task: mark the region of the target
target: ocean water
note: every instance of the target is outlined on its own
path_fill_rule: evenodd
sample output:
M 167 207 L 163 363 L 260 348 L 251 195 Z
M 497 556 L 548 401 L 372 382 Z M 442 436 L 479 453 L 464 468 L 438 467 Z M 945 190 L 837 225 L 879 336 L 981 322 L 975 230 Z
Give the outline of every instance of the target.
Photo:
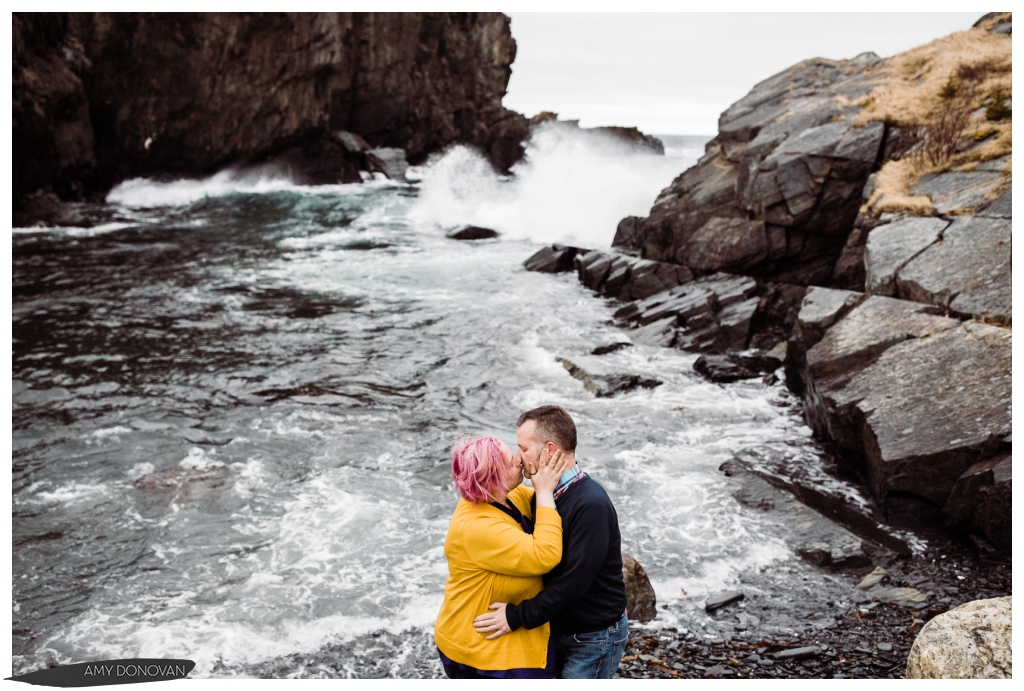
M 617 507 L 625 549 L 641 562 L 653 582 L 661 610 L 653 626 L 680 626 L 710 637 L 721 633 L 702 608 L 706 595 L 741 584 L 749 594 L 796 582 L 807 594 L 839 587 L 794 557 L 779 519 L 739 504 L 718 465 L 746 447 L 773 447 L 811 464 L 821 457 L 794 399 L 781 384 L 710 384 L 692 372 L 693 353 L 638 345 L 602 357 L 611 368 L 661 379 L 657 388 L 597 400 L 557 362 L 630 337 L 609 324 L 616 305 L 581 288 L 573 275 L 530 274 L 521 263 L 546 242 L 608 247 L 619 218 L 645 214 L 657 193 L 704 152 L 700 137 L 671 144 L 667 156 L 628 155 L 556 135 L 535 140 L 512 178 L 498 177 L 475 152 L 458 146 L 411 171 L 410 185 L 375 179 L 361 185 L 299 187 L 269 173 L 247 179 L 227 171 L 205 180 L 168 183 L 128 180 L 110 192 L 104 223 L 92 229 L 18 229 L 13 238 L 13 664 L 15 675 L 55 663 L 134 657 L 176 657 L 196 660 L 195 676 L 247 673 L 268 667 L 303 676 L 409 676 L 441 674 L 428 642 L 447 576 L 442 544 L 455 501 L 446 451 L 456 433 L 491 434 L 513 444 L 518 413 L 544 403 L 563 405 L 578 422 L 581 465 L 607 488 Z M 370 639 L 385 640 L 373 664 L 358 656 L 329 669 L 279 663 L 347 644 L 364 652 Z M 500 230 L 497 240 L 466 243 L 446 239 L 445 230 L 466 222 Z

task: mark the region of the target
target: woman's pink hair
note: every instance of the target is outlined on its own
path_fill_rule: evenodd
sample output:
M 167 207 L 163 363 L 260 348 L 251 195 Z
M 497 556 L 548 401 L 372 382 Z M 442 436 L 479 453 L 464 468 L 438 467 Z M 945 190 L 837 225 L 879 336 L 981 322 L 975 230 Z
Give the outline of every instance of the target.
M 461 434 L 455 440 L 451 449 L 452 457 L 452 476 L 456 487 L 463 498 L 474 503 L 496 501 L 501 500 L 505 495 L 505 485 L 508 466 L 501 448 L 501 442 L 493 437 L 483 437 L 472 440 Z

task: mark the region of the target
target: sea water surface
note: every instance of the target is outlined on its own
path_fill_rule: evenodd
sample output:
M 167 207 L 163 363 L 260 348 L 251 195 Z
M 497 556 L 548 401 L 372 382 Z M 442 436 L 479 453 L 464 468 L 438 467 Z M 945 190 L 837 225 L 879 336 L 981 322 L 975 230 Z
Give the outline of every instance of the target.
M 413 170 L 411 185 L 378 179 L 359 185 L 300 187 L 270 174 L 243 179 L 229 172 L 201 181 L 127 181 L 110 192 L 107 222 L 91 229 L 18 229 L 13 239 L 13 663 L 15 675 L 56 663 L 135 657 L 178 657 L 197 661 L 196 676 L 246 673 L 351 642 L 357 653 L 327 669 L 277 664 L 277 673 L 311 676 L 440 676 L 429 639 L 447 575 L 442 543 L 455 502 L 446 451 L 456 433 L 493 434 L 513 445 L 516 416 L 524 410 L 547 403 L 564 406 L 578 423 L 581 466 L 607 488 L 617 508 L 625 549 L 641 562 L 653 582 L 661 609 L 655 624 L 688 627 L 701 635 L 718 635 L 702 608 L 705 596 L 743 582 L 748 593 L 782 577 L 813 591 L 823 580 L 784 545 L 785 525 L 737 503 L 719 465 L 741 448 L 774 445 L 810 462 L 819 456 L 794 398 L 779 384 L 712 385 L 692 372 L 693 353 L 639 345 L 603 356 L 615 368 L 660 379 L 664 385 L 597 400 L 557 362 L 630 337 L 609 323 L 616 306 L 581 287 L 573 275 L 528 274 L 521 262 L 547 242 L 609 247 L 619 218 L 646 214 L 656 194 L 703 153 L 703 137 L 673 140 L 665 157 L 629 155 L 551 133 L 535 140 L 513 178 L 497 177 L 478 154 L 459 146 Z M 500 230 L 498 240 L 464 243 L 445 238 L 445 230 L 466 222 Z M 383 634 L 390 641 L 375 649 L 361 643 Z

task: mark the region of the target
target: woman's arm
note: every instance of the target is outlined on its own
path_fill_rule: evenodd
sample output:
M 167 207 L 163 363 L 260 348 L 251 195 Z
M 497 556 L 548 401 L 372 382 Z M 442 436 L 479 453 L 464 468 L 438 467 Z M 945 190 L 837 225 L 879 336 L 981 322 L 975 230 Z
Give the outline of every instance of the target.
M 465 544 L 470 559 L 479 568 L 501 574 L 513 576 L 534 576 L 546 573 L 556 566 L 562 558 L 562 536 L 561 519 L 556 511 L 548 507 L 538 507 L 533 534 L 525 533 L 520 526 L 509 523 L 504 514 L 491 507 L 486 508 L 480 507 L 480 515 L 474 516 L 465 526 Z

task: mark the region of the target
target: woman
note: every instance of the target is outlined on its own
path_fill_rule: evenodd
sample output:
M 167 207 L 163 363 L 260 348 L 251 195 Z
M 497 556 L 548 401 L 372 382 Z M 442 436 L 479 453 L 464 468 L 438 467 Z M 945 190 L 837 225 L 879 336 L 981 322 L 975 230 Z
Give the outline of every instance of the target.
M 562 542 L 561 522 L 552 493 L 567 463 L 561 452 L 541 458 L 539 471 L 531 477 L 533 490 L 522 486 L 523 473 L 520 456 L 514 456 L 507 445 L 490 436 L 472 440 L 458 438 L 452 448 L 452 475 L 461 497 L 451 520 L 444 547 L 449 569 L 444 600 L 435 625 L 435 639 L 446 674 L 451 678 L 502 677 L 525 678 L 553 678 L 555 670 L 553 645 L 549 645 L 549 624 L 530 630 L 522 628 L 490 641 L 476 631 L 472 621 L 495 601 L 517 603 L 537 595 L 544 588 L 541 575 L 553 569 L 561 560 Z M 536 516 L 531 510 L 531 499 L 536 496 Z

